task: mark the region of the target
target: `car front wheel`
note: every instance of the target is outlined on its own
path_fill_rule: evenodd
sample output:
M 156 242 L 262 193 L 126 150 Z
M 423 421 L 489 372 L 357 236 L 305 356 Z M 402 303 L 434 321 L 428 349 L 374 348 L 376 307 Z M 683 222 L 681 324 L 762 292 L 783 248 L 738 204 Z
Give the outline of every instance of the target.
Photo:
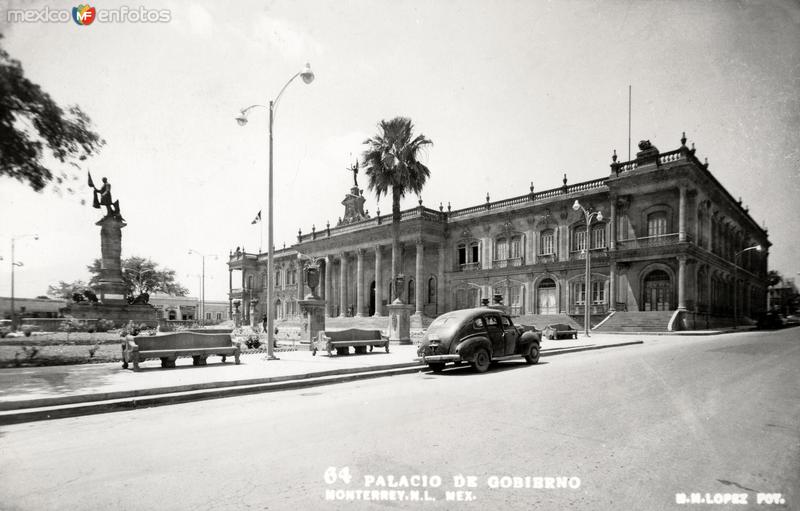
M 483 373 L 487 371 L 489 367 L 491 362 L 491 358 L 488 351 L 485 349 L 479 349 L 476 354 L 474 362 L 472 364 L 475 370 L 479 373 Z
M 530 347 L 527 355 L 525 355 L 525 360 L 527 364 L 534 364 L 538 363 L 540 355 L 540 350 L 538 344 L 532 343 Z

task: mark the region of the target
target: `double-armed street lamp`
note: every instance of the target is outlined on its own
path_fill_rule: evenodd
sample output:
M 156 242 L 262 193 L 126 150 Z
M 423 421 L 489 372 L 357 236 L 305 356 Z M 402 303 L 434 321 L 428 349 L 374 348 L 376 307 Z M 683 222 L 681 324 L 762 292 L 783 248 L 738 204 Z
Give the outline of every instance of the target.
M 292 76 L 280 90 L 275 99 L 269 101 L 269 106 L 259 105 L 252 105 L 242 110 L 240 115 L 236 119 L 240 126 L 246 125 L 248 121 L 247 116 L 250 110 L 257 107 L 268 108 L 269 112 L 269 157 L 268 180 L 268 244 L 266 306 L 267 324 L 266 330 L 268 351 L 267 358 L 271 360 L 276 359 L 273 352 L 274 313 L 273 308 L 273 276 L 273 227 L 274 223 L 273 212 L 273 136 L 274 118 L 278 102 L 283 93 L 290 83 L 300 76 L 305 83 L 309 84 L 314 80 L 315 76 L 308 63 L 303 69 Z
M 200 313 L 201 321 L 201 325 L 205 325 L 205 294 L 204 290 L 205 280 L 205 257 L 213 257 L 215 260 L 219 257 L 215 254 L 205 254 L 197 251 L 193 249 L 188 250 L 188 254 L 192 254 L 200 256 L 202 261 L 201 286 L 201 308 Z
M 760 244 L 758 244 L 746 248 L 736 253 L 734 257 L 734 329 L 738 328 L 738 260 L 739 256 L 744 253 L 751 250 L 755 250 L 759 252 L 763 249 Z
M 603 220 L 603 216 L 601 211 L 592 211 L 591 208 L 587 209 L 581 205 L 577 198 L 572 207 L 574 211 L 582 211 L 585 217 L 586 231 L 585 249 L 586 253 L 585 281 L 584 286 L 584 305 L 585 311 L 584 316 L 585 336 L 590 337 L 590 299 L 591 261 L 590 263 L 591 255 L 591 221 L 596 218 L 599 222 Z
M 15 261 L 15 242 L 18 240 L 31 237 L 35 240 L 38 240 L 38 234 L 27 234 L 25 235 L 19 235 L 11 238 L 11 327 L 12 331 L 16 331 L 17 324 L 16 320 L 15 301 L 15 267 L 19 266 L 23 266 L 23 263 Z

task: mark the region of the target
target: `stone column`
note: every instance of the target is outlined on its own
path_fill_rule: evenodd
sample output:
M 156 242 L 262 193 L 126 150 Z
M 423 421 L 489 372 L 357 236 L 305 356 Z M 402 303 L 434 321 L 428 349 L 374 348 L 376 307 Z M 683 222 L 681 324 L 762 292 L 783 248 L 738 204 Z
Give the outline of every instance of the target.
M 617 226 L 616 197 L 611 196 L 610 205 L 610 225 L 609 234 L 610 238 L 609 247 L 610 250 L 616 250 L 617 232 Z
M 442 313 L 446 310 L 445 281 L 446 247 L 443 242 L 439 247 L 439 256 L 437 276 L 437 294 L 436 313 L 437 315 Z
M 535 229 L 531 229 L 533 230 L 528 231 L 528 237 L 529 239 L 527 244 L 530 249 L 526 255 L 526 264 L 537 264 L 538 254 L 538 245 L 539 241 L 538 237 L 538 233 Z
M 296 280 L 297 290 L 297 295 L 296 293 L 297 300 L 303 300 L 304 296 L 305 278 L 304 265 L 301 260 L 297 262 L 296 268 L 297 276 Z M 296 314 L 300 314 L 300 311 L 296 310 Z
M 612 312 L 616 310 L 616 277 L 617 269 L 615 261 L 611 261 L 609 267 L 609 291 L 608 295 L 609 305 L 609 311 Z
M 421 238 L 416 241 L 416 254 L 415 277 L 415 315 L 422 315 L 424 307 L 423 293 L 424 289 L 423 280 L 424 279 L 423 272 L 423 268 L 424 246 L 423 241 Z
M 382 247 L 376 244 L 375 249 L 375 317 L 379 317 L 383 315 L 383 306 L 382 302 L 383 290 L 382 265 Z
M 232 287 L 232 275 L 233 269 L 229 267 L 229 318 L 227 319 L 232 319 L 233 317 L 233 310 Z
M 682 310 L 686 310 L 685 294 L 686 296 L 686 263 L 687 259 L 686 256 L 678 256 L 679 267 L 678 276 L 678 309 Z
M 357 251 L 357 265 L 356 288 L 356 299 L 357 297 L 356 314 L 357 317 L 365 317 L 366 315 L 364 312 L 365 308 L 364 299 L 364 257 L 365 249 L 359 248 Z
M 678 227 L 679 235 L 679 242 L 686 242 L 686 214 L 687 190 L 685 185 L 681 185 L 679 189 L 679 229 Z
M 343 252 L 340 255 L 340 313 L 340 317 L 346 317 L 348 305 L 347 300 L 347 253 Z
M 325 308 L 327 317 L 332 317 L 334 313 L 333 303 L 332 282 L 332 257 L 328 255 L 329 256 L 325 256 L 325 269 L 323 293 L 323 299 L 326 300 L 326 306 Z

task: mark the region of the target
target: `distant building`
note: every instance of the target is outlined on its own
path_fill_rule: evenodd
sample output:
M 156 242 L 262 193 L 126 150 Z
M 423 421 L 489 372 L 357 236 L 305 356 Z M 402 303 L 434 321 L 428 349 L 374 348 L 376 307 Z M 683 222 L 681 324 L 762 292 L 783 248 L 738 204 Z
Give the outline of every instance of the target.
M 662 153 L 645 140 L 633 161 L 610 163 L 610 175 L 570 185 L 565 174 L 562 187 L 536 192 L 533 183 L 525 194 L 497 201 L 490 200 L 462 209 L 416 207 L 402 212 L 400 257 L 402 278 L 398 281 L 403 301 L 413 305 L 417 314 L 435 317 L 447 311 L 480 305 L 481 300 L 499 293 L 514 314 L 569 314 L 581 319 L 586 307 L 599 318 L 615 311 L 684 311 L 696 322 L 733 317 L 735 296 L 739 315 L 754 316 L 765 309 L 768 233 L 750 216 L 747 208 L 723 187 L 686 144 L 685 136 L 678 149 Z M 344 197 L 345 215 L 337 225 L 298 233 L 296 245 L 275 251 L 274 310 L 277 318 L 299 317 L 298 301 L 308 292 L 301 270 L 311 256 L 321 262 L 320 295 L 326 299 L 327 316 L 345 316 L 351 311 L 358 316 L 386 315 L 392 295 L 391 269 L 392 253 L 391 214 L 368 218 L 361 210 L 363 191 L 355 187 Z M 230 255 L 230 308 L 239 303 L 244 316 L 265 313 L 267 253 L 249 253 L 239 246 Z M 586 227 L 584 214 L 571 206 L 577 199 L 585 207 L 603 212 L 603 220 Z M 585 251 L 591 252 L 591 276 L 588 290 L 585 284 Z M 763 250 L 739 251 L 758 244 Z
M 58 299 L 28 298 L 23 298 L 15 297 L 14 302 L 14 306 L 18 318 L 55 318 L 60 316 L 60 310 L 67 306 L 66 300 Z M 0 316 L 4 319 L 11 319 L 11 297 L 0 297 Z
M 163 294 L 152 294 L 148 303 L 160 310 L 159 317 L 166 320 L 195 321 L 199 321 L 203 305 L 197 297 L 187 296 L 175 296 Z M 205 322 L 220 322 L 229 319 L 228 312 L 228 302 L 224 301 L 207 301 L 204 302 L 205 308 Z
M 793 278 L 783 279 L 778 285 L 769 287 L 769 305 L 770 309 L 777 310 L 784 315 L 789 315 L 797 313 L 800 302 L 800 296 Z

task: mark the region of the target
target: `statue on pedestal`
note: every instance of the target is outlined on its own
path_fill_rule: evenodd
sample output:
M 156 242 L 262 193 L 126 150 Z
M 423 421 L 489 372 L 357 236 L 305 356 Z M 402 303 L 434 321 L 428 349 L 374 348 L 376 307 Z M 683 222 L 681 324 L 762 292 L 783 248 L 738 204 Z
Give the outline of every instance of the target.
M 111 186 L 106 177 L 102 177 L 102 187 L 98 189 L 94 184 L 90 173 L 88 173 L 88 186 L 93 189 L 93 207 L 98 210 L 102 206 L 106 206 L 106 217 L 121 217 L 119 201 L 113 201 L 111 194 Z

